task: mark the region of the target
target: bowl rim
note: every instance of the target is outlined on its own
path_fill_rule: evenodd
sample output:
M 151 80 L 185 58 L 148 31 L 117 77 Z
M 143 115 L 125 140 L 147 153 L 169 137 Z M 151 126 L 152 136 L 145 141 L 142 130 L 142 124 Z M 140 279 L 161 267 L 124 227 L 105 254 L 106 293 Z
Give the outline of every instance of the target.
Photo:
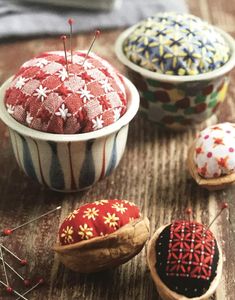
M 162 74 L 145 69 L 137 65 L 129 60 L 124 53 L 122 46 L 124 41 L 129 35 L 141 22 L 138 23 L 130 27 L 121 33 L 118 37 L 115 44 L 115 52 L 118 59 L 126 66 L 135 71 L 144 77 L 155 80 L 158 80 L 163 82 L 176 83 L 181 83 L 199 81 L 205 81 L 213 79 L 223 75 L 231 70 L 235 65 L 235 41 L 232 36 L 221 29 L 215 26 L 211 25 L 217 32 L 221 34 L 223 38 L 227 41 L 229 46 L 231 50 L 231 55 L 228 61 L 222 66 L 212 71 L 200 74 L 194 75 L 174 75 Z
M 93 139 L 101 138 L 116 132 L 129 123 L 134 117 L 138 111 L 140 99 L 139 94 L 136 88 L 130 80 L 123 76 L 124 84 L 126 88 L 127 96 L 127 110 L 123 116 L 114 123 L 100 129 L 99 130 L 86 133 L 68 134 L 61 134 L 49 133 L 30 128 L 20 123 L 13 118 L 8 112 L 5 106 L 4 100 L 5 92 L 9 85 L 12 80 L 13 76 L 5 81 L 0 88 L 0 119 L 10 128 L 23 135 L 31 138 L 40 140 L 45 141 L 64 142 L 81 141 L 85 141 Z

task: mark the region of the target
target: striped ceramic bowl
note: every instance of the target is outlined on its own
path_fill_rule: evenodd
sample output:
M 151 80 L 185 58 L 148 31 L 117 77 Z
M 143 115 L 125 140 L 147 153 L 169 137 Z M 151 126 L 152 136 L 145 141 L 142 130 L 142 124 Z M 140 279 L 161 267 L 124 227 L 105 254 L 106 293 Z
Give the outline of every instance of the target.
M 8 114 L 4 104 L 4 94 L 11 80 L 11 78 L 4 83 L 0 89 L 0 117 L 7 126 L 9 130 L 14 153 L 18 164 L 23 171 L 29 176 L 47 187 L 54 190 L 63 192 L 80 191 L 88 188 L 101 179 L 109 175 L 118 165 L 125 149 L 128 131 L 129 123 L 136 114 L 139 107 L 139 95 L 136 88 L 128 79 L 124 78 L 128 100 L 128 105 L 126 113 L 116 122 L 97 131 L 79 134 L 57 134 L 47 133 L 31 129 L 19 123 Z

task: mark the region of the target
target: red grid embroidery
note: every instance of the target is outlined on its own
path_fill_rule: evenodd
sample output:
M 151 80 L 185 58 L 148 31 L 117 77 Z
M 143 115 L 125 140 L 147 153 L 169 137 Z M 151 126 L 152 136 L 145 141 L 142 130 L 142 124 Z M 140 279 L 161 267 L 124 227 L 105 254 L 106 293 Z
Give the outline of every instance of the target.
M 75 51 L 73 65 L 69 59 L 68 72 L 66 70 L 66 66 L 63 51 L 53 52 L 43 53 L 23 64 L 11 83 L 5 95 L 5 101 L 8 112 L 18 121 L 31 128 L 43 131 L 55 133 L 74 133 L 87 132 L 97 130 L 116 122 L 126 111 L 127 104 L 125 88 L 121 75 L 106 61 L 92 53 L 88 57 L 84 63 L 84 53 Z
M 215 252 L 215 240 L 213 235 L 211 231 L 206 229 L 202 224 L 196 222 L 180 221 L 175 221 L 171 226 L 167 264 L 166 268 L 167 276 L 174 276 L 194 278 L 208 280 L 210 279 L 213 259 Z

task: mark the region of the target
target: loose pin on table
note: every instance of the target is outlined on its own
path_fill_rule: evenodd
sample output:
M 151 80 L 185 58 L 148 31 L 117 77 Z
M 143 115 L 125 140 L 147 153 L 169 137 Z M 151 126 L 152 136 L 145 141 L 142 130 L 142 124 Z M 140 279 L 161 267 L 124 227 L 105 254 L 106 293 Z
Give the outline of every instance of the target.
M 4 286 L 5 287 L 7 292 L 9 293 L 13 293 L 19 297 L 16 299 L 21 299 L 28 300 L 28 298 L 27 298 L 23 295 L 18 292 L 14 289 L 7 286 L 4 282 L 0 280 L 0 284 Z
M 8 275 L 7 274 L 5 263 L 4 257 L 3 256 L 2 245 L 0 245 L 0 254 L 2 262 L 3 270 L 6 281 L 6 282 L 7 287 L 11 287 L 9 285 Z
M 0 284 L 1 284 L 5 287 L 7 292 L 9 293 L 13 293 L 19 297 L 16 299 L 22 299 L 29 300 L 24 296 L 27 294 L 38 286 L 43 283 L 43 279 L 41 279 L 32 287 L 23 294 L 21 294 L 14 289 L 9 285 L 9 281 L 6 269 L 6 267 L 9 269 L 23 281 L 24 285 L 28 287 L 30 283 L 29 279 L 25 278 L 20 274 L 10 265 L 4 260 L 3 251 L 3 250 L 13 257 L 23 266 L 27 265 L 27 261 L 26 259 L 22 259 L 19 257 L 5 246 L 4 245 L 0 243 L 0 260 L 2 263 L 4 274 L 6 279 L 6 283 L 1 280 L 0 279 Z M 42 218 L 61 209 L 61 205 L 41 215 L 15 227 L 10 229 L 9 228 L 5 229 L 4 228 L 0 234 L 0 236 L 8 236 L 15 232 L 17 230 L 33 222 L 37 221 Z
M 24 278 L 21 274 L 20 274 L 10 265 L 5 261 L 5 263 L 4 261 L 6 267 L 9 269 L 23 281 L 25 286 L 29 286 L 30 284 L 30 283 L 29 279 Z M 2 257 L 0 257 L 0 258 L 2 261 L 3 263 Z
M 54 209 L 47 212 L 33 219 L 26 222 L 11 229 L 3 229 L 1 235 L 4 236 L 8 236 L 10 235 L 15 231 L 25 226 L 42 218 L 56 211 L 61 209 L 61 206 L 59 206 Z
M 35 289 L 40 285 L 44 283 L 44 279 L 42 278 L 40 278 L 37 283 L 28 290 L 21 295 L 25 296 L 26 295 Z M 20 295 L 19 297 L 15 300 L 19 300 L 20 299 Z
M 2 249 L 3 249 L 16 259 L 19 263 L 23 266 L 27 265 L 27 261 L 26 259 L 22 259 L 17 256 L 16 254 L 11 251 L 6 247 L 2 244 L 1 245 Z

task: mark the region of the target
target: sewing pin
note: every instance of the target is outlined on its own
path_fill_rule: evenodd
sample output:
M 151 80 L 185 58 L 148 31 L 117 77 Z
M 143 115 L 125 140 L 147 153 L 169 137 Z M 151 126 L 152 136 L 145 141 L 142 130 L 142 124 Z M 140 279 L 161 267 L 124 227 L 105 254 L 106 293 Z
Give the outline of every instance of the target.
M 6 269 L 5 262 L 4 257 L 3 259 L 2 245 L 0 245 L 0 254 L 2 262 L 3 269 L 4 275 L 6 279 L 6 282 L 8 288 L 9 286 L 9 282 Z
M 191 208 L 187 208 L 186 211 L 185 211 L 188 217 L 188 221 L 191 222 L 192 210 Z
M 72 42 L 73 32 L 73 28 L 74 20 L 71 18 L 69 18 L 68 21 L 68 23 L 70 27 L 70 48 L 71 60 L 72 65 L 73 63 L 73 55 Z
M 207 231 L 212 225 L 215 221 L 220 215 L 223 211 L 224 209 L 228 208 L 228 203 L 224 202 L 224 204 L 223 202 L 220 210 L 210 223 L 207 227 L 206 230 Z
M 82 65 L 83 66 L 92 48 L 95 42 L 96 38 L 100 35 L 100 31 L 98 30 L 96 30 L 92 41 L 90 46 L 87 52 Z
M 10 265 L 5 261 L 5 266 L 7 266 L 14 274 L 15 272 L 15 276 L 16 275 L 23 281 L 25 286 L 28 286 L 30 283 L 28 279 L 26 279 L 20 274 Z M 0 258 L 1 260 L 3 259 L 1 258 Z
M 13 232 L 25 226 L 42 218 L 62 208 L 60 207 L 62 206 L 59 206 L 54 209 L 47 212 L 37 217 L 22 224 L 11 229 L 6 229 L 2 230 L 2 235 L 5 236 L 11 235 Z
M 2 249 L 3 249 L 7 252 L 12 256 L 18 260 L 22 266 L 28 265 L 27 264 L 27 260 L 23 259 L 20 258 L 6 247 L 5 246 L 1 244 Z
M 67 74 L 69 72 L 68 67 L 68 61 L 67 57 L 66 42 L 67 38 L 66 35 L 62 35 L 61 37 L 62 43 L 63 41 L 64 52 L 66 64 L 66 66 Z
M 29 300 L 25 297 L 23 297 L 25 296 L 21 294 L 15 290 L 9 287 L 3 282 L 0 280 L 0 284 L 1 284 L 5 287 L 7 292 L 9 293 L 13 293 L 19 297 L 16 299 L 20 299 Z
M 44 283 L 44 281 L 42 277 L 41 279 L 39 279 L 37 283 L 28 290 L 21 295 L 25 296 L 26 295 L 36 288 L 40 285 Z M 15 300 L 19 300 L 21 298 L 19 297 Z

